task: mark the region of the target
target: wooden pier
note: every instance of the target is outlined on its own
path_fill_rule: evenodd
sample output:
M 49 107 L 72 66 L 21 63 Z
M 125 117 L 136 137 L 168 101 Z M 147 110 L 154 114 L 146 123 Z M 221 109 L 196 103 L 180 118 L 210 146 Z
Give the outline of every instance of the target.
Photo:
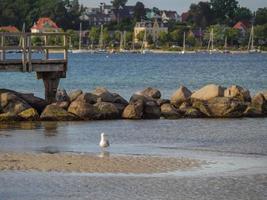
M 34 72 L 37 74 L 37 78 L 43 80 L 45 88 L 45 96 L 46 100 L 50 103 L 54 101 L 57 89 L 59 84 L 60 78 L 66 78 L 67 67 L 68 61 L 68 35 L 65 33 L 10 33 L 2 32 L 0 35 L 0 72 L 17 72 L 30 73 Z M 63 59 L 54 59 L 50 58 L 52 53 L 63 53 Z M 21 54 L 21 58 L 8 58 L 10 53 Z M 51 45 L 51 40 L 56 39 L 60 41 L 58 45 Z M 38 53 L 40 58 L 36 59 L 32 58 L 34 53 Z M 33 41 L 38 39 L 40 44 L 36 45 Z M 17 44 L 12 44 L 12 41 Z

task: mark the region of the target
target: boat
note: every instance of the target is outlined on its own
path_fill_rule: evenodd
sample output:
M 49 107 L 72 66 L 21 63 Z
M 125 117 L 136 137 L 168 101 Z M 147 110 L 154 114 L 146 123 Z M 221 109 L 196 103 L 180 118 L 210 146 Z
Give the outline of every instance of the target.
M 228 42 L 228 39 L 226 35 L 225 40 L 225 41 L 223 53 L 228 54 L 226 53 L 231 53 L 228 49 L 228 44 L 227 46 Z
M 216 53 L 220 52 L 216 49 L 214 49 L 214 30 L 212 27 L 210 34 L 210 38 L 209 39 L 207 52 L 210 54 Z
M 186 52 L 186 34 L 184 31 L 183 38 L 183 51 L 182 49 L 181 54 L 185 54 Z
M 254 43 L 254 25 L 252 25 L 249 39 L 248 46 L 247 51 L 248 49 L 248 53 L 261 53 L 261 52 L 260 50 L 255 48 Z
M 94 52 L 97 53 L 101 54 L 104 53 L 108 53 L 108 52 L 105 48 L 104 50 L 103 36 L 103 25 L 101 25 L 100 35 L 99 42 L 99 48 Z
M 151 53 L 151 51 L 146 48 L 147 42 L 147 33 L 145 29 L 142 45 L 141 48 L 140 53 L 143 54 Z

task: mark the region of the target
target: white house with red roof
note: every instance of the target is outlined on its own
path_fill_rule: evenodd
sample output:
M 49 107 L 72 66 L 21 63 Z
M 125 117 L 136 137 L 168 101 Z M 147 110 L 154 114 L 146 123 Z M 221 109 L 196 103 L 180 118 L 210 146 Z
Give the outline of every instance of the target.
M 59 32 L 60 30 L 60 29 L 57 24 L 50 19 L 51 18 L 43 17 L 45 18 L 41 18 L 35 23 L 34 24 L 32 28 L 31 27 L 31 32 L 34 33 L 52 32 Z
M 240 21 L 236 23 L 233 27 L 235 29 L 239 30 L 243 37 L 244 36 L 245 36 L 248 31 L 250 27 L 250 26 L 249 22 L 245 21 Z

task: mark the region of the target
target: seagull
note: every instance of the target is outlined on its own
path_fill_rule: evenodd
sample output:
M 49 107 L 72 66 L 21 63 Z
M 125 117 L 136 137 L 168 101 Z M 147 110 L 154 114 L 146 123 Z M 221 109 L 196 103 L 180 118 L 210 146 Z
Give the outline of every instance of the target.
M 99 145 L 101 148 L 106 148 L 110 146 L 109 142 L 106 136 L 105 137 L 105 133 L 101 133 L 101 139 Z

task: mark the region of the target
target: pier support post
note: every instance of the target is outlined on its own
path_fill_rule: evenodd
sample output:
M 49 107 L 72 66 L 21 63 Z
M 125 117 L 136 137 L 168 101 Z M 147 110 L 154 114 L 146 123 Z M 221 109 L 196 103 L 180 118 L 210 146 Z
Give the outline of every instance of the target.
M 45 91 L 45 99 L 48 103 L 52 103 L 55 102 L 56 98 L 56 94 L 60 80 L 61 77 L 62 79 L 62 73 L 60 72 L 37 72 L 37 77 L 38 79 L 42 79 L 44 83 Z

